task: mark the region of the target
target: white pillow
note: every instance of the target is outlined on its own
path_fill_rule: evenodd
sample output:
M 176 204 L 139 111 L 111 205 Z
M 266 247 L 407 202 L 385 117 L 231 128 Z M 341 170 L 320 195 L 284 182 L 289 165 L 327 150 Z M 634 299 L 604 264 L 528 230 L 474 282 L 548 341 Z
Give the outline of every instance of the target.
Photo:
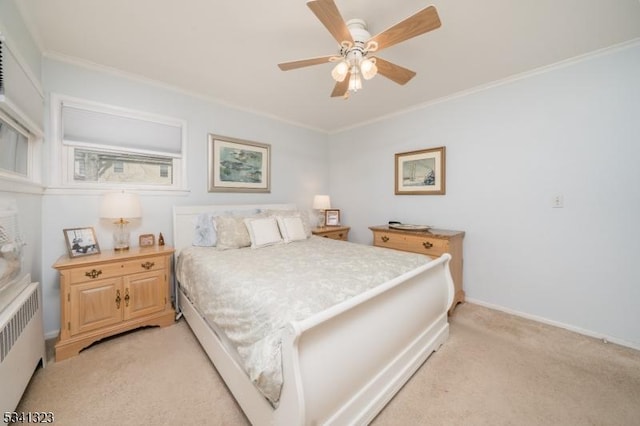
M 290 217 L 277 216 L 276 218 L 280 232 L 282 236 L 285 243 L 288 243 L 293 241 L 304 240 L 307 238 L 304 225 L 301 218 L 298 216 L 288 216 Z
M 251 242 L 251 248 L 258 248 L 278 244 L 283 242 L 277 222 L 274 217 L 269 217 L 265 218 L 246 218 L 244 221 L 248 230 Z
M 267 210 L 269 209 L 261 211 L 270 216 L 279 216 L 286 217 L 297 216 L 301 218 L 305 231 L 307 237 L 311 237 L 312 233 L 312 228 L 309 217 L 308 212 L 304 211 L 296 210 Z

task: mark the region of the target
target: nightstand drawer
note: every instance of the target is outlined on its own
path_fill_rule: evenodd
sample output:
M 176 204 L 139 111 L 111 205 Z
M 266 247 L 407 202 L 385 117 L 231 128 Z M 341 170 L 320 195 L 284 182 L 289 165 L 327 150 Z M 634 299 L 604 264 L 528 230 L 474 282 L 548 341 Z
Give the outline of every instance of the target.
M 348 231 L 347 231 L 341 230 L 343 231 L 339 231 L 325 232 L 322 236 L 322 237 L 334 239 L 339 240 L 347 240 Z
M 448 241 L 436 238 L 430 238 L 422 236 L 417 236 L 405 235 L 394 233 L 376 233 L 375 238 L 374 245 L 394 249 L 419 253 L 437 257 L 443 253 L 448 251 Z
M 336 240 L 340 240 L 347 241 L 350 227 L 342 226 L 338 226 L 334 227 L 328 227 L 316 228 L 312 231 L 313 235 Z
M 120 262 L 115 262 L 76 268 L 70 271 L 71 283 L 76 283 L 120 276 L 141 272 L 160 270 L 165 269 L 165 257 L 161 256 L 144 258 L 133 260 L 127 260 Z

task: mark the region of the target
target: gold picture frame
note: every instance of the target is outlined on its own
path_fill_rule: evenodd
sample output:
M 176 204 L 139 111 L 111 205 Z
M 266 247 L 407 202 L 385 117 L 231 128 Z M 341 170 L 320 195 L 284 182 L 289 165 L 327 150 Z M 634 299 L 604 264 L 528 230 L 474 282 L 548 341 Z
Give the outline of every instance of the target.
M 209 134 L 208 155 L 208 192 L 239 192 L 270 193 L 270 145 L 256 142 Z
M 445 195 L 446 191 L 445 156 L 445 147 L 438 147 L 395 154 L 395 195 Z
M 92 255 L 96 254 L 100 254 L 100 250 L 98 242 L 96 238 L 94 228 L 92 227 L 82 227 L 80 228 L 73 228 L 63 229 L 63 233 L 65 237 L 67 251 L 70 258 Z

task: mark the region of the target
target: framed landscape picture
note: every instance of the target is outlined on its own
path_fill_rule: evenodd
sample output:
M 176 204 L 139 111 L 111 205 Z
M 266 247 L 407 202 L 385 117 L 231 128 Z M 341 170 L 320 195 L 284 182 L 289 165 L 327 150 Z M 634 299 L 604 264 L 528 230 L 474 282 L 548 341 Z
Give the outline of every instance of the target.
M 209 134 L 208 184 L 208 192 L 270 192 L 270 145 Z
M 395 195 L 445 195 L 445 147 L 433 148 L 395 154 Z

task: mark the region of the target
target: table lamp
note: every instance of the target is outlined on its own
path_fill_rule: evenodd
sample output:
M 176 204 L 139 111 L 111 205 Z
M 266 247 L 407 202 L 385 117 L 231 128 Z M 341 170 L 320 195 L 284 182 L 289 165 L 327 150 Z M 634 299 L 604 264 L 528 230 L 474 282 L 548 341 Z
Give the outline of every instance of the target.
M 114 243 L 114 250 L 119 251 L 124 251 L 129 249 L 130 241 L 130 233 L 127 227 L 128 221 L 126 220 L 141 217 L 141 207 L 139 197 L 137 194 L 121 192 L 106 193 L 103 195 L 100 213 L 101 217 L 107 219 L 115 219 L 116 228 L 113 235 Z
M 319 227 L 325 227 L 325 216 L 324 211 L 331 208 L 330 199 L 329 195 L 315 195 L 314 198 L 312 208 L 319 211 L 318 224 Z

